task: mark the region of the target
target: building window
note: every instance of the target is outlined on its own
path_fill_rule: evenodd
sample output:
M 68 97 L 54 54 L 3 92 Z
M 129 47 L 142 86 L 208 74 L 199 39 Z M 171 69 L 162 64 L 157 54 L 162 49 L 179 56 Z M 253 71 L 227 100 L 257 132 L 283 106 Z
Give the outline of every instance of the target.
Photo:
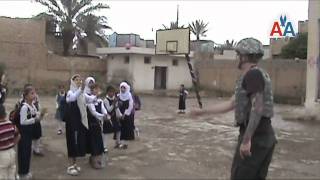
M 130 57 L 129 56 L 125 56 L 124 59 L 124 64 L 129 64 L 130 62 Z
M 151 64 L 151 57 L 144 57 L 144 64 Z
M 177 59 L 173 59 L 172 62 L 173 67 L 174 66 L 178 66 L 178 60 Z

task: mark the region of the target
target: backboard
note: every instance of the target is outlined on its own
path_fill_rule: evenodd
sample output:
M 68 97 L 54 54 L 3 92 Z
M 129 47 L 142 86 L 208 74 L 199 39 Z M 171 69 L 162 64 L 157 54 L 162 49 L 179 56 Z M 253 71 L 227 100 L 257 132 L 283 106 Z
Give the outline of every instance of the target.
M 178 28 L 180 29 L 161 30 L 157 30 L 156 35 L 156 54 L 189 54 L 190 50 L 190 32 L 189 28 Z

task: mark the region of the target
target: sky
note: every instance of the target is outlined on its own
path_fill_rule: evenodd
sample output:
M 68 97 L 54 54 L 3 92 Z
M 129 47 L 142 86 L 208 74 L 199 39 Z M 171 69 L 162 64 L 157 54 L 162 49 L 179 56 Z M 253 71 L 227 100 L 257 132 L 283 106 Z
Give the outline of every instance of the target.
M 267 1 L 241 0 L 236 1 L 226 0 L 222 1 L 216 0 L 197 1 L 193 0 L 178 1 L 170 0 L 157 1 L 151 0 L 138 1 L 134 0 L 100 0 L 99 2 L 109 5 L 110 9 L 100 10 L 97 14 L 106 16 L 110 25 L 114 31 L 108 31 L 109 35 L 114 32 L 121 33 L 133 33 L 138 34 L 144 39 L 151 39 L 155 40 L 156 34 L 156 30 L 163 28 L 163 24 L 168 26 L 170 22 L 176 20 L 177 10 L 177 5 L 179 5 L 179 25 L 187 25 L 191 22 L 200 19 L 208 23 L 208 33 L 202 39 L 212 40 L 217 43 L 222 44 L 227 40 L 233 40 L 238 41 L 246 37 L 254 37 L 260 40 L 264 44 L 269 44 L 270 33 L 274 22 L 279 20 L 280 15 L 286 15 L 288 20 L 292 22 L 295 32 L 297 32 L 299 20 L 303 21 L 308 19 L 308 0 L 271 0 Z M 46 10 L 39 4 L 34 2 L 34 0 L 0 0 L 0 16 L 19 17 L 30 17 Z M 190 39 L 196 39 L 192 35 Z

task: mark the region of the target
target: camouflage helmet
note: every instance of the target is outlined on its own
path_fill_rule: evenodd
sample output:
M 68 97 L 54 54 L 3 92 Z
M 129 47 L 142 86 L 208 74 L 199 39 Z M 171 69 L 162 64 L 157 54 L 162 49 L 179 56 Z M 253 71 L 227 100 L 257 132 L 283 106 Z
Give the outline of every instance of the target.
M 254 38 L 245 38 L 241 40 L 236 44 L 235 50 L 241 55 L 250 55 L 248 54 L 255 55 L 259 55 L 263 56 L 264 52 L 262 43 L 258 40 Z

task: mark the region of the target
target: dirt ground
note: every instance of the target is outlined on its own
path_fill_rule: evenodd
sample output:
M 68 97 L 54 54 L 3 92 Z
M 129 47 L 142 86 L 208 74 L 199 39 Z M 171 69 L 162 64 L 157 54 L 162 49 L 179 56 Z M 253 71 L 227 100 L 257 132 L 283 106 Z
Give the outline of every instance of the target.
M 140 130 L 140 136 L 134 141 L 130 142 L 128 150 L 119 150 L 113 149 L 114 143 L 110 134 L 109 143 L 108 141 L 109 151 L 106 168 L 99 170 L 92 169 L 88 164 L 88 156 L 79 160 L 79 164 L 82 168 L 81 174 L 77 177 L 71 177 L 66 174 L 67 161 L 65 135 L 56 135 L 57 129 L 57 124 L 54 118 L 55 104 L 53 97 L 41 97 L 41 106 L 49 109 L 48 117 L 42 122 L 43 130 L 42 144 L 45 153 L 45 157 L 32 157 L 31 170 L 35 179 L 135 179 L 228 179 L 230 174 L 230 168 L 238 132 L 237 128 L 233 127 L 233 112 L 224 115 L 204 116 L 193 119 L 176 113 L 178 98 L 144 96 L 140 98 L 143 104 L 143 110 L 136 113 L 136 124 Z M 281 116 L 282 112 L 289 112 L 296 107 L 277 105 L 275 108 L 276 114 L 273 121 L 278 140 L 273 159 L 269 169 L 268 179 L 320 179 L 320 123 L 310 122 L 284 121 Z M 209 106 L 223 100 L 210 98 L 203 101 L 205 106 Z M 9 98 L 6 103 L 7 109 L 10 110 L 18 98 Z M 196 99 L 188 99 L 187 108 L 197 107 Z

